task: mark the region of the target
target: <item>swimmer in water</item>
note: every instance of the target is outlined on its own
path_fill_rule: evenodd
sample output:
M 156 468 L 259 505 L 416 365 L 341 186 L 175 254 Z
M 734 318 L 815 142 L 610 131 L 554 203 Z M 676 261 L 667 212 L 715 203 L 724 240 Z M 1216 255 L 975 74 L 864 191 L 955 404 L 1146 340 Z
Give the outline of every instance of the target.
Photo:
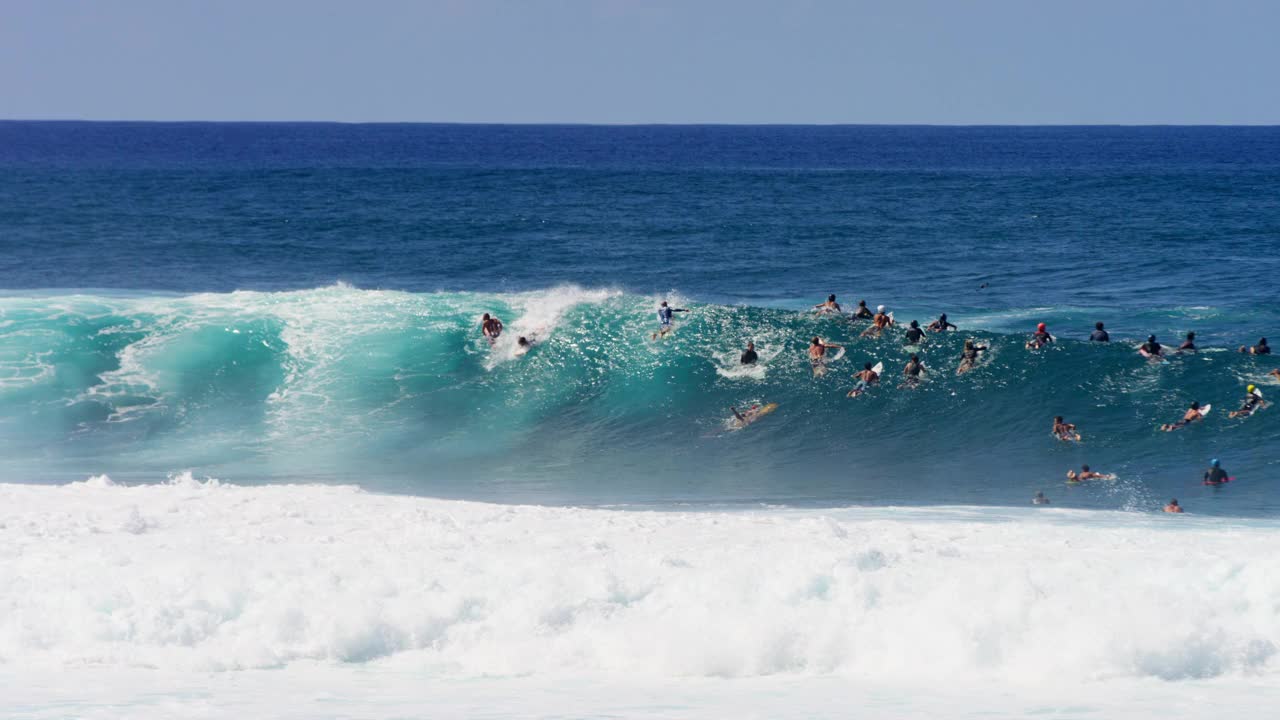
M 1062 441 L 1081 441 L 1081 435 L 1077 432 L 1075 424 L 1065 423 L 1063 416 L 1055 416 L 1053 423 L 1052 434 Z
M 519 336 L 517 342 L 516 355 L 521 356 L 525 354 L 536 344 L 536 340 L 528 338 L 524 336 Z
M 962 352 L 962 358 L 957 370 L 957 375 L 963 374 L 973 369 L 977 361 L 979 353 L 987 351 L 989 347 L 976 345 L 972 339 L 966 339 L 964 345 Z
M 923 365 L 916 354 L 912 354 L 904 368 L 904 375 L 905 379 L 903 383 L 900 387 L 907 388 L 914 388 L 918 386 L 921 381 L 921 376 L 925 369 Z
M 1203 484 L 1208 485 L 1220 485 L 1224 484 L 1230 480 L 1225 470 L 1222 468 L 1219 460 L 1215 458 L 1211 462 L 1211 467 L 1204 473 L 1203 480 Z
M 1180 421 L 1170 424 L 1165 424 L 1161 426 L 1162 430 L 1167 432 L 1184 427 L 1193 422 L 1203 419 L 1204 415 L 1198 402 L 1193 402 Z
M 1047 330 L 1047 325 L 1042 322 L 1038 324 L 1037 329 L 1030 340 L 1026 344 L 1026 348 L 1034 350 L 1039 349 L 1053 342 L 1053 337 Z
M 758 361 L 758 355 L 755 349 L 754 342 L 749 341 L 746 348 L 740 357 L 740 364 L 745 365 L 751 365 Z
M 865 300 L 860 300 L 857 307 L 853 313 L 853 319 L 870 319 L 874 317 L 873 313 L 868 308 Z
M 1266 406 L 1266 404 L 1256 386 L 1251 384 L 1247 388 L 1247 392 L 1246 397 L 1241 408 L 1230 413 L 1228 417 L 1248 417 L 1258 410 Z
M 862 333 L 862 337 L 878 337 L 886 328 L 890 327 L 894 324 L 892 318 L 886 313 L 886 309 L 884 305 L 879 305 L 872 321 L 872 326 Z
M 1274 369 L 1268 373 L 1271 376 L 1273 376 L 1280 380 L 1280 369 Z
M 944 312 L 940 317 L 929 325 L 927 329 L 932 332 L 945 332 L 949 329 L 958 329 L 958 327 L 947 320 L 947 316 Z
M 672 331 L 672 315 L 676 312 L 690 312 L 687 309 L 670 307 L 666 301 L 662 301 L 657 312 L 658 318 L 660 322 L 660 327 L 658 331 L 652 334 L 651 340 L 655 340 L 660 336 L 664 336 Z
M 1101 342 L 1105 343 L 1109 342 L 1109 333 L 1104 328 L 1104 322 L 1097 322 L 1095 325 L 1095 329 L 1091 334 L 1089 340 L 1092 342 Z
M 491 344 L 495 342 L 503 330 L 503 324 L 496 316 L 492 316 L 488 313 L 484 313 L 482 317 L 481 327 L 482 335 L 488 339 Z
M 1045 505 L 1050 504 L 1050 500 L 1046 497 L 1042 491 L 1038 491 L 1032 500 L 1032 504 L 1037 505 Z
M 1176 498 L 1172 498 L 1169 502 L 1162 510 L 1166 513 L 1183 513 L 1184 511 Z
M 1075 482 L 1081 482 L 1089 480 L 1114 480 L 1116 476 L 1109 474 L 1104 474 L 1091 470 L 1089 465 L 1085 464 L 1082 468 L 1080 472 L 1070 471 L 1067 472 L 1068 481 Z
M 830 294 L 826 302 L 815 305 L 814 308 L 818 314 L 837 314 L 841 312 L 841 307 L 836 300 L 836 294 Z
M 922 330 L 916 320 L 912 320 L 908 329 L 905 334 L 904 345 L 918 345 L 924 337 L 924 330 Z
M 855 375 L 858 381 L 853 389 L 848 393 L 848 397 L 856 397 L 867 390 L 873 384 L 878 383 L 879 379 L 879 375 L 874 371 L 872 363 L 868 362 L 864 364 L 864 369 Z

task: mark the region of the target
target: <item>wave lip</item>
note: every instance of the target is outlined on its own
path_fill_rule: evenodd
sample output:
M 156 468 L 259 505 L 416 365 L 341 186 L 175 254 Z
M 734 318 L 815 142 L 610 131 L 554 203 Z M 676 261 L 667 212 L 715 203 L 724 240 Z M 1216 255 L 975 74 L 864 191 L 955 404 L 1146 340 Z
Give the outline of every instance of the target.
M 669 512 L 504 506 L 372 494 L 341 486 L 235 486 L 179 475 L 166 485 L 122 486 L 104 478 L 58 487 L 0 485 L 0 603 L 11 610 L 0 619 L 0 659 L 47 670 L 85 665 L 213 670 L 279 667 L 301 662 L 386 663 L 447 677 L 581 673 L 637 677 L 746 677 L 778 674 L 833 675 L 919 683 L 968 677 L 1031 685 L 1074 679 L 1274 677 L 1280 630 L 1280 544 L 1273 522 L 1223 523 L 1076 511 L 892 510 Z

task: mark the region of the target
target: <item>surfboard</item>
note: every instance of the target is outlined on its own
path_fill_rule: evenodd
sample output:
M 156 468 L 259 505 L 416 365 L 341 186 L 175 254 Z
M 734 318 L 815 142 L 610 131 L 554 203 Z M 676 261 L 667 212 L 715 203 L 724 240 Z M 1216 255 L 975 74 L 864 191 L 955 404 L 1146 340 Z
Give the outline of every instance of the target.
M 843 358 L 846 352 L 846 348 L 842 346 L 837 348 L 835 354 L 829 357 L 824 356 L 823 363 L 826 364 L 830 364 Z
M 739 421 L 736 417 L 730 420 L 733 426 L 731 429 L 736 430 L 740 430 L 757 421 L 762 417 L 775 411 L 778 407 L 778 403 L 768 403 L 756 409 L 747 422 Z
M 1206 404 L 1200 408 L 1201 419 L 1208 416 L 1212 408 L 1212 404 Z

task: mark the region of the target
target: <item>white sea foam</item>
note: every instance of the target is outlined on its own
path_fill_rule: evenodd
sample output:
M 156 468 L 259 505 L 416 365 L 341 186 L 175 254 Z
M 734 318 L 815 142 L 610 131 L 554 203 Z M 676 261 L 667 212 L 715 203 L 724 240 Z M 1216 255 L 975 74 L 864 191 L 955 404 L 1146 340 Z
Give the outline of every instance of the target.
M 1280 674 L 1280 538 L 1273 523 L 1056 510 L 888 509 L 669 512 L 504 506 L 369 494 L 348 486 L 245 487 L 198 480 L 184 472 L 163 485 L 121 486 L 103 476 L 61 487 L 0 485 L 0 668 L 35 709 L 57 696 L 57 683 L 43 695 L 39 679 L 75 671 L 99 678 L 150 667 L 175 694 L 199 685 L 203 670 L 247 672 L 284 667 L 300 683 L 318 673 L 340 676 L 336 683 L 389 682 L 399 693 L 430 677 L 471 699 L 488 677 L 527 678 L 520 690 L 495 683 L 516 695 L 570 682 L 617 687 L 678 686 L 687 698 L 696 679 L 735 678 L 744 692 L 777 692 L 779 675 L 829 696 L 828 677 L 863 688 L 1017 688 L 1017 697 L 1061 696 L 1063 682 L 1086 683 L 1085 694 L 1114 698 L 1156 680 L 1204 690 L 1204 683 L 1274 684 Z M 938 705 L 936 691 L 924 690 L 927 700 L 901 706 L 901 717 Z

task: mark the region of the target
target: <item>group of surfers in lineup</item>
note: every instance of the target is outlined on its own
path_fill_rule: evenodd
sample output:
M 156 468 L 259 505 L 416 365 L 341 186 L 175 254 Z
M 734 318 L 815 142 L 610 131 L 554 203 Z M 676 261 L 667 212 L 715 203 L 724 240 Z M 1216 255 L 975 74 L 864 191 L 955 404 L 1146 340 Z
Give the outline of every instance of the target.
M 893 314 L 880 304 L 874 314 L 861 299 L 851 314 L 852 320 L 871 320 L 870 325 L 861 333 L 861 337 L 879 337 L 886 329 L 896 326 Z M 1150 335 L 1138 350 L 1139 354 L 1153 362 L 1163 361 L 1169 354 L 1196 352 L 1195 332 L 1188 332 L 1176 351 L 1158 343 L 1156 335 Z M 959 328 L 943 315 L 922 329 L 916 319 L 910 322 L 904 337 L 904 346 L 918 346 L 927 332 L 942 333 Z M 813 336 L 808 347 L 808 356 L 816 376 L 825 374 L 828 350 L 841 350 L 842 345 Z M 847 396 L 855 398 L 880 381 L 880 372 L 868 361 L 855 375 L 856 383 Z M 956 373 L 963 374 L 974 368 L 981 354 L 990 348 L 965 339 Z M 657 313 L 659 327 L 650 337 L 655 341 L 671 332 L 674 313 L 690 311 L 661 301 Z M 1228 415 L 1233 418 L 1248 416 L 1267 405 L 1255 385 L 1249 384 L 1242 406 Z M 903 370 L 904 381 L 899 388 L 916 388 L 920 383 L 926 367 L 913 352 Z M 1172 431 L 1203 419 L 1209 407 L 1194 401 L 1179 421 L 1162 425 L 1161 430 Z M 746 409 L 730 408 L 739 427 L 746 427 L 777 405 L 754 405 Z M 1080 442 L 1082 438 L 1074 423 L 1067 423 L 1061 415 L 1053 419 L 1052 435 L 1062 441 Z M 1029 350 L 1039 350 L 1057 341 L 1042 321 L 1024 346 Z M 481 333 L 493 344 L 505 328 L 500 319 L 486 312 L 481 319 Z M 1092 480 L 1113 480 L 1116 476 L 1093 471 L 1087 464 L 1078 471 L 1067 471 L 1068 482 L 1077 483 Z M 1222 468 L 1218 459 L 1213 459 L 1203 478 L 1204 485 L 1221 485 L 1231 480 Z M 819 315 L 844 315 L 844 310 L 832 293 L 827 300 L 812 307 Z M 740 365 L 752 365 L 760 360 L 753 341 L 749 341 L 740 356 Z M 1239 347 L 1239 353 L 1270 355 L 1271 351 L 1265 336 L 1256 345 Z M 1105 343 L 1111 340 L 1103 322 L 1097 322 L 1089 341 Z M 521 335 L 517 340 L 517 354 L 527 352 L 537 341 Z M 1164 507 L 1164 512 L 1179 513 L 1184 511 L 1175 498 Z M 1040 491 L 1033 499 L 1033 504 L 1048 504 L 1049 500 Z M 1280 369 L 1274 369 L 1269 374 L 1280 379 Z

